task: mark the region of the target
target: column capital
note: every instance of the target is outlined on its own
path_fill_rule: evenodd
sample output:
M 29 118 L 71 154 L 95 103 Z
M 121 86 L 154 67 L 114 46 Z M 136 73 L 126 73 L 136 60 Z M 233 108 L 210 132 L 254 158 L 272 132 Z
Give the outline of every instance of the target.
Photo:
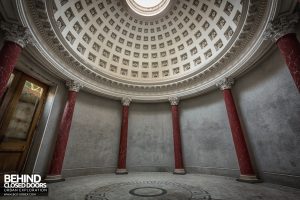
M 265 32 L 264 35 L 265 40 L 271 39 L 276 42 L 279 39 L 285 35 L 289 34 L 290 33 L 295 33 L 296 31 L 296 24 L 298 23 L 299 19 L 299 13 L 293 13 L 295 14 L 287 15 L 283 15 L 278 17 L 274 20 L 270 22 L 269 23 Z
M 130 97 L 123 97 L 121 101 L 122 105 L 125 106 L 129 106 L 132 100 Z
M 179 98 L 174 96 L 175 97 L 169 97 L 168 99 L 171 105 L 174 106 L 178 105 L 179 103 Z
M 82 84 L 77 81 L 72 80 L 68 80 L 67 82 L 66 80 L 66 85 L 69 90 L 70 91 L 79 92 L 79 91 L 83 86 Z
M 228 89 L 232 89 L 231 88 L 234 83 L 234 79 L 229 77 L 225 78 L 219 81 L 216 85 L 218 87 L 222 90 Z
M 25 27 L 17 24 L 9 23 L 2 21 L 0 21 L 0 28 L 4 33 L 4 38 L 6 41 L 10 41 L 15 43 L 19 45 L 23 48 L 28 44 L 34 44 L 34 41 L 32 36 L 29 30 Z

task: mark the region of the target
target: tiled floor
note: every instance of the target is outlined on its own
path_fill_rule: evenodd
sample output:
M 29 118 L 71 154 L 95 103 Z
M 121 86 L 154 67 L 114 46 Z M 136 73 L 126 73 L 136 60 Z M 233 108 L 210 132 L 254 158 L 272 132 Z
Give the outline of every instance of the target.
M 131 173 L 127 175 L 117 175 L 111 174 L 87 176 L 70 178 L 63 182 L 48 184 L 49 190 L 49 197 L 13 198 L 2 198 L 5 199 L 15 199 L 19 200 L 30 199 L 77 200 L 91 199 L 108 200 L 139 200 L 137 199 L 146 200 L 183 200 L 187 199 L 200 200 L 204 199 L 221 200 L 300 200 L 300 190 L 296 189 L 267 183 L 250 184 L 238 182 L 233 178 L 218 176 L 196 174 L 178 175 L 174 175 L 170 173 Z M 89 198 L 87 198 L 87 194 L 90 194 Z

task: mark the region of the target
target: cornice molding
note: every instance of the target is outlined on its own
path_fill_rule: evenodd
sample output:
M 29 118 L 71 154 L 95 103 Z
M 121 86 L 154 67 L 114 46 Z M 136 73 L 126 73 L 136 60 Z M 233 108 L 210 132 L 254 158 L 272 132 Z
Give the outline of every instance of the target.
M 296 25 L 299 21 L 300 15 L 299 17 L 299 13 L 293 13 L 295 14 L 285 15 L 279 16 L 279 17 L 269 23 L 267 28 L 264 34 L 264 37 L 267 41 L 267 39 L 271 39 L 275 42 L 282 37 L 290 33 L 296 33 Z
M 3 32 L 4 30 L 4 38 L 6 41 L 10 41 L 15 43 L 22 47 L 22 48 L 26 47 L 26 45 L 30 44 L 34 44 L 34 41 L 28 28 L 21 26 L 17 24 L 8 23 L 3 21 L 0 21 L 0 28 Z

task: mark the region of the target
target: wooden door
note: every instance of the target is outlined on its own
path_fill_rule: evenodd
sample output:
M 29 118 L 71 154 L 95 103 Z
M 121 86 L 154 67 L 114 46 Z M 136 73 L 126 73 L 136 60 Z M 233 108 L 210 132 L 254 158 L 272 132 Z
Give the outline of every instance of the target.
M 6 95 L 1 102 L 1 107 L 2 112 L 0 112 L 1 121 L 0 126 L 0 175 L 7 174 L 17 174 L 22 172 L 32 140 L 35 130 L 43 109 L 48 88 L 46 85 L 20 72 L 16 72 L 13 74 L 14 78 L 11 82 L 11 86 L 6 93 Z

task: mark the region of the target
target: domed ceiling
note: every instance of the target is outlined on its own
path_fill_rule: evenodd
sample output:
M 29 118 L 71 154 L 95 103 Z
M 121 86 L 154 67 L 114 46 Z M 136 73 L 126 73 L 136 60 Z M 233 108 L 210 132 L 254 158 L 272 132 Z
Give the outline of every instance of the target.
M 213 87 L 217 80 L 226 76 L 235 76 L 243 71 L 259 58 L 259 54 L 265 49 L 262 37 L 263 31 L 270 16 L 274 14 L 276 6 L 275 1 L 261 0 L 188 0 L 183 1 L 161 0 L 152 1 L 136 0 L 52 0 L 48 1 L 36 0 L 28 0 L 21 3 L 24 18 L 38 42 L 36 47 L 52 65 L 51 70 L 63 77 L 77 80 L 83 83 L 87 90 L 118 98 L 128 96 L 139 101 L 164 100 L 171 96 L 185 97 L 201 93 Z
M 99 1 L 62 1 L 56 0 L 55 5 L 54 16 L 60 36 L 64 38 L 66 47 L 76 57 L 82 62 L 86 62 L 88 67 L 93 70 L 107 74 L 124 80 L 145 83 L 154 83 L 169 80 L 173 80 L 191 73 L 196 70 L 202 69 L 206 66 L 213 60 L 217 58 L 230 42 L 240 20 L 242 12 L 242 5 L 240 0 L 237 5 L 235 0 L 228 1 L 208 2 L 203 3 L 199 9 L 199 1 L 183 3 L 178 3 L 163 19 L 152 21 L 141 21 L 129 15 L 124 8 L 121 2 L 105 1 L 99 3 Z

